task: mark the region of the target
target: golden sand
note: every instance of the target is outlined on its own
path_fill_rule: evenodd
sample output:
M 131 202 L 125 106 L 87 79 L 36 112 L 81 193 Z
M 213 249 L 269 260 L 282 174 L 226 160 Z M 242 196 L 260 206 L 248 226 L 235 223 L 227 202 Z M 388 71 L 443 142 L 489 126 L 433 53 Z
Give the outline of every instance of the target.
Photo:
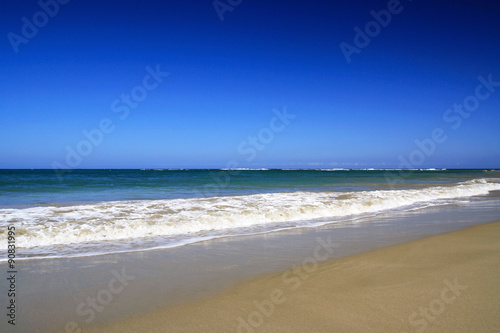
M 261 276 L 240 284 L 208 298 L 160 309 L 152 313 L 89 329 L 84 332 L 334 332 L 500 332 L 500 222 L 496 222 L 372 251 L 358 255 L 319 263 L 309 260 L 298 260 L 299 264 L 284 272 Z

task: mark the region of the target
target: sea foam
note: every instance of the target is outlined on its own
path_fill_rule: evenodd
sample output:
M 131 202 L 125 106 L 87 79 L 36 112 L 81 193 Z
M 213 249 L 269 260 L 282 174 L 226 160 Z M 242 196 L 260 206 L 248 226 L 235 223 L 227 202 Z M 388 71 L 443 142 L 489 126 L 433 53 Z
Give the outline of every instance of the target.
M 63 247 L 70 244 L 76 250 L 80 245 L 97 244 L 104 242 L 128 242 L 157 237 L 167 237 L 181 243 L 188 243 L 192 240 L 270 231 L 293 227 L 301 227 L 313 224 L 323 224 L 376 214 L 390 210 L 410 210 L 444 203 L 450 203 L 458 199 L 487 194 L 493 190 L 500 190 L 500 183 L 480 179 L 476 179 L 451 185 L 434 186 L 416 189 L 394 190 L 382 190 L 351 192 L 313 192 L 301 191 L 201 198 L 192 198 L 161 200 L 109 201 L 90 204 L 67 206 L 42 206 L 20 209 L 7 208 L 0 210 L 1 230 L 7 230 L 7 225 L 14 225 L 16 229 L 16 246 L 36 253 L 36 248 Z M 7 242 L 5 231 L 0 236 L 0 247 L 5 251 Z

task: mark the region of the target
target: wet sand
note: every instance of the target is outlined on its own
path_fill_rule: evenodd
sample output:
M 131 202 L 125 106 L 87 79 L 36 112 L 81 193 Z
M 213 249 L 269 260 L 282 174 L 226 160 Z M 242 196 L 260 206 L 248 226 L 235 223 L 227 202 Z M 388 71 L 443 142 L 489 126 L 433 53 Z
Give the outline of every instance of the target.
M 86 328 L 85 332 L 337 332 L 500 332 L 500 326 L 500 241 L 500 222 L 495 222 L 397 245 L 390 246 L 348 257 L 320 262 L 331 251 L 335 251 L 335 245 L 326 239 L 321 240 L 300 263 L 282 272 L 262 275 L 205 298 L 165 307 L 136 316 L 131 316 L 113 323 Z
M 355 311 L 348 307 L 349 301 L 362 312 L 367 300 L 357 297 L 355 292 L 372 293 L 352 285 L 353 292 L 343 297 L 338 285 L 324 285 L 318 274 L 324 271 L 327 264 L 336 262 L 339 267 L 331 269 L 335 274 L 327 278 L 347 286 L 350 281 L 362 276 L 367 281 L 372 281 L 383 268 L 381 263 L 369 260 L 345 261 L 360 254 L 421 239 L 499 220 L 500 208 L 498 197 L 489 197 L 463 206 L 435 207 L 420 211 L 404 212 L 392 212 L 348 223 L 336 223 L 317 228 L 302 228 L 266 234 L 240 237 L 231 237 L 174 248 L 86 257 L 33 260 L 22 260 L 17 263 L 16 289 L 17 321 L 15 326 L 7 324 L 7 316 L 0 324 L 0 331 L 41 333 L 52 332 L 160 331 L 164 332 L 189 331 L 236 331 L 241 323 L 241 332 L 285 331 L 323 331 L 320 327 L 296 324 L 293 320 L 318 318 L 316 325 L 326 325 L 324 331 L 330 331 L 333 324 L 351 318 L 356 323 L 361 322 Z M 405 314 L 393 314 L 394 322 L 387 326 L 387 330 L 401 332 L 406 324 L 409 332 L 426 331 L 437 321 L 429 317 L 423 322 L 420 313 L 409 318 L 420 306 L 427 307 L 432 299 L 421 298 L 420 305 L 410 299 Z M 404 293 L 397 289 L 398 282 L 386 277 L 385 291 L 395 294 Z M 269 317 L 265 306 L 275 288 L 284 292 L 273 294 L 276 302 Z M 410 256 L 403 257 L 406 270 L 419 272 L 418 265 L 412 268 Z M 360 316 L 371 322 L 382 314 L 359 312 Z M 0 283 L 0 292 L 7 301 L 7 283 Z M 332 242 L 336 247 L 318 248 L 322 242 Z M 294 313 L 297 301 L 307 308 Z M 319 298 L 309 293 L 309 288 L 316 288 Z M 435 289 L 446 287 L 444 277 Z M 0 270 L 6 272 L 7 264 L 1 261 Z M 296 267 L 305 261 L 305 267 L 298 271 Z M 227 293 L 236 289 L 238 297 Z M 454 276 L 445 276 L 452 284 Z M 447 307 L 439 318 L 449 313 Z M 324 303 L 321 296 L 328 297 L 328 302 Z M 375 266 L 376 270 L 360 270 Z M 390 302 L 383 309 L 393 308 Z M 333 326 L 337 332 L 343 330 L 337 326 Z M 288 319 L 291 323 L 289 327 L 284 324 Z M 260 306 L 263 310 L 258 310 L 254 301 Z M 471 242 L 471 252 L 476 248 Z

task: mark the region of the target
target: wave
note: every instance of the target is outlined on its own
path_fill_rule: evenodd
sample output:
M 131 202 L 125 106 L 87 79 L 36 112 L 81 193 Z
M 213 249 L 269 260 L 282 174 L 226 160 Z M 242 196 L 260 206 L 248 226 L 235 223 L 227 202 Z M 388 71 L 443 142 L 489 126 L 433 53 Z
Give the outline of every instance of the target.
M 173 243 L 185 243 L 193 240 L 272 231 L 285 228 L 306 226 L 320 222 L 327 223 L 376 214 L 389 210 L 402 209 L 410 210 L 440 203 L 442 200 L 455 199 L 487 194 L 493 190 L 500 190 L 500 183 L 483 179 L 477 179 L 446 186 L 435 186 L 417 189 L 364 191 L 354 192 L 287 192 L 215 197 L 160 200 L 118 201 L 99 202 L 94 204 L 67 206 L 42 206 L 20 209 L 0 209 L 0 247 L 5 251 L 7 242 L 6 230 L 8 225 L 14 225 L 16 229 L 16 246 L 36 253 L 37 249 L 60 248 L 70 244 L 74 249 L 83 248 L 89 244 L 121 242 L 129 242 L 157 237 L 162 237 Z

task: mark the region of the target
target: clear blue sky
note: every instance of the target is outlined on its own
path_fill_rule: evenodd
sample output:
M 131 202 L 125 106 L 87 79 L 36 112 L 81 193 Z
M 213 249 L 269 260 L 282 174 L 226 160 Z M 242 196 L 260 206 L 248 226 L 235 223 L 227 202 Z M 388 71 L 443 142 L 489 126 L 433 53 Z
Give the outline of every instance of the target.
M 236 161 L 238 167 L 319 168 L 355 167 L 362 168 L 385 168 L 402 166 L 427 167 L 499 168 L 500 163 L 500 84 L 479 87 L 478 76 L 500 83 L 500 6 L 497 1 L 402 1 L 398 7 L 394 1 L 245 1 L 230 0 L 231 8 L 219 14 L 211 1 L 91 1 L 73 0 L 60 5 L 56 14 L 53 0 L 43 0 L 53 17 L 43 13 L 37 1 L 7 0 L 0 4 L 0 30 L 3 36 L 0 45 L 0 168 L 50 168 L 54 167 L 104 168 L 218 168 L 227 166 L 228 161 Z M 340 45 L 355 47 L 356 26 L 365 31 L 367 22 L 374 21 L 371 11 L 387 10 L 389 6 L 393 12 L 389 23 L 368 25 L 372 30 L 369 45 L 363 40 L 348 62 Z M 467 101 L 470 112 L 447 110 Z M 275 116 L 285 108 L 290 117 L 284 121 Z M 138 98 L 127 103 L 121 98 L 132 93 Z M 158 82 L 149 74 L 147 66 L 153 72 L 159 68 Z M 29 28 L 34 19 L 39 26 L 36 34 Z M 228 1 L 220 0 L 219 11 L 223 10 Z M 90 141 L 82 131 L 94 133 Z M 433 138 L 433 130 L 441 131 Z

